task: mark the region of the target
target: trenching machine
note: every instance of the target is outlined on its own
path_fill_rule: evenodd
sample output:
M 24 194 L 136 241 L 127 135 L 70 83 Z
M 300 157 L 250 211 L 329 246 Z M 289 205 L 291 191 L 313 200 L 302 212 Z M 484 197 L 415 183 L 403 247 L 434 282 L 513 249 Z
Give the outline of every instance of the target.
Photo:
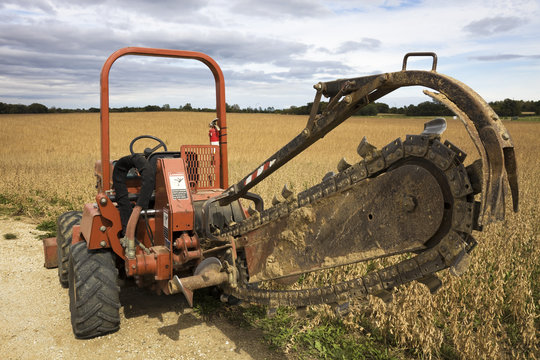
M 208 287 L 219 287 L 226 298 L 275 307 L 282 305 L 300 307 L 322 303 L 343 305 L 353 299 L 374 295 L 390 301 L 393 288 L 415 280 L 424 284 L 434 293 L 442 284 L 436 273 L 448 267 L 458 274 L 465 270 L 470 252 L 476 244 L 473 234 L 491 222 L 504 219 L 506 184 L 510 188 L 515 212 L 518 208 L 517 169 L 512 139 L 499 118 L 484 100 L 466 85 L 436 71 L 437 59 L 435 53 L 409 53 L 404 57 L 402 71 L 318 83 L 310 116 L 300 133 L 238 182 L 229 185 L 224 79 L 221 69 L 211 57 L 199 52 L 130 47 L 116 51 L 106 60 L 101 73 L 101 160 L 96 163 L 97 195 L 94 203 L 86 204 L 82 212 L 68 212 L 58 218 L 58 236 L 45 241 L 46 267 L 58 266 L 59 283 L 69 288 L 71 319 L 74 334 L 80 338 L 89 338 L 116 331 L 120 323 L 118 278 L 133 278 L 138 286 L 151 288 L 165 294 L 182 293 L 192 306 L 194 290 Z M 130 143 L 131 154 L 114 161 L 110 160 L 109 133 L 109 71 L 115 60 L 126 55 L 136 55 L 194 59 L 206 64 L 215 77 L 217 121 L 221 130 L 219 145 L 186 145 L 170 151 L 164 142 L 150 135 L 139 136 Z M 464 125 L 480 156 L 468 166 L 464 166 L 466 154 L 452 142 L 440 140 L 447 123 L 441 118 L 427 122 L 420 133 L 395 139 L 379 150 L 363 138 L 358 145 L 359 162 L 351 164 L 342 158 L 335 172 L 327 173 L 320 183 L 296 194 L 285 186 L 269 207 L 265 207 L 262 198 L 248 191 L 366 105 L 399 88 L 408 86 L 422 86 L 436 91 L 423 91 L 429 96 L 451 109 Z M 315 288 L 286 290 L 257 285 L 262 282 L 400 254 L 398 262 L 356 278 Z M 407 70 L 407 60 L 412 56 L 432 56 L 432 69 L 427 71 Z M 134 153 L 133 144 L 142 138 L 153 138 L 157 144 L 141 153 Z M 323 112 L 319 110 L 322 95 L 330 99 Z M 243 208 L 240 198 L 251 202 L 249 209 Z

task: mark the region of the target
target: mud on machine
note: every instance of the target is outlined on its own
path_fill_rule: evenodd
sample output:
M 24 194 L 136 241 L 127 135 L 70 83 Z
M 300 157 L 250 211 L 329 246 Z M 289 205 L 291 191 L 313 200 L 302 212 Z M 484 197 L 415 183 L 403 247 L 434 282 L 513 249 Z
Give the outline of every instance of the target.
M 69 289 L 72 328 L 77 338 L 89 338 L 116 331 L 120 327 L 118 278 L 133 278 L 138 286 L 151 288 L 162 294 L 182 293 L 192 306 L 194 290 L 212 286 L 219 287 L 225 296 L 274 308 L 280 305 L 299 307 L 324 303 L 337 305 L 340 309 L 352 299 L 373 295 L 391 301 L 393 288 L 412 281 L 422 282 L 434 293 L 442 284 L 436 273 L 449 267 L 458 274 L 464 271 L 476 242 L 473 235 L 488 223 L 504 219 L 506 184 L 510 186 L 514 211 L 518 210 L 517 169 L 512 139 L 499 118 L 483 99 L 466 85 L 436 71 L 437 59 L 435 53 L 410 53 L 404 56 L 402 71 L 317 83 L 315 87 L 315 98 L 305 129 L 237 183 L 229 185 L 224 79 L 221 69 L 211 57 L 200 52 L 129 47 L 118 50 L 106 60 L 101 73 L 101 159 L 96 163 L 97 193 L 95 203 L 86 204 L 81 212 L 71 211 L 58 217 L 58 237 L 44 241 L 47 267 L 57 266 L 60 283 Z M 198 60 L 208 66 L 215 79 L 217 121 L 221 131 L 219 145 L 184 145 L 179 149 L 168 149 L 163 141 L 151 135 L 140 135 L 130 143 L 130 154 L 115 161 L 110 160 L 109 113 L 109 72 L 116 59 L 128 55 L 166 57 Z M 426 94 L 452 110 L 464 125 L 478 152 L 478 158 L 465 168 L 464 161 L 467 155 L 455 144 L 440 139 L 446 125 L 444 118 L 426 122 L 423 131 L 393 140 L 381 149 L 374 148 L 364 136 L 358 146 L 359 161 L 352 164 L 343 159 L 337 164 L 337 172 L 326 173 L 319 184 L 296 194 L 285 185 L 266 208 L 260 195 L 249 192 L 252 188 L 366 105 L 404 86 L 424 86 Z M 350 280 L 321 287 L 296 290 L 274 290 L 256 286 L 260 282 L 398 254 L 411 254 L 395 264 Z M 426 56 L 434 58 L 431 71 L 407 70 L 407 61 L 410 56 Z M 155 146 L 136 154 L 133 145 L 144 137 L 156 140 Z M 322 95 L 330 99 L 323 112 L 319 107 Z M 239 199 L 245 199 L 252 204 L 247 210 L 242 207 Z

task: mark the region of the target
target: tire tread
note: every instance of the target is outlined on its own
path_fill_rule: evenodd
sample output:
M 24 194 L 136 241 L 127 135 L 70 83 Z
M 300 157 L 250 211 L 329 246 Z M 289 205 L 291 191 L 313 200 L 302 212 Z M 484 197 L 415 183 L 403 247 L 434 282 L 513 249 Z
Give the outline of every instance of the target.
M 82 212 L 78 211 L 70 211 L 65 213 L 64 213 L 57 218 L 57 248 L 58 270 L 59 281 L 63 288 L 68 288 L 68 266 L 70 246 L 73 233 L 73 227 L 81 222 Z
M 112 252 L 108 250 L 88 250 L 86 242 L 82 241 L 71 245 L 69 269 L 69 288 L 71 319 L 73 331 L 77 338 L 86 339 L 104 335 L 118 330 L 120 323 L 119 309 L 121 305 L 119 298 L 120 289 L 116 282 L 118 271 L 115 265 Z

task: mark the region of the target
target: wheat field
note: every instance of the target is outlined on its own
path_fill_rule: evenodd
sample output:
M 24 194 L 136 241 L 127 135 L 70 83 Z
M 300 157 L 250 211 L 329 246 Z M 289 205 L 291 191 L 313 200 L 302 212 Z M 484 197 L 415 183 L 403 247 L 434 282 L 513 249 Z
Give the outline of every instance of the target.
M 507 127 L 515 142 L 519 173 L 521 203 L 519 214 L 511 213 L 508 206 L 506 221 L 490 225 L 481 233 L 474 234 L 479 244 L 473 253 L 469 270 L 459 278 L 442 271 L 443 287 L 433 296 L 421 285 L 411 284 L 397 290 L 392 303 L 386 305 L 376 298 L 353 304 L 355 310 L 344 319 L 351 332 L 364 332 L 359 319 L 366 319 L 413 357 L 425 358 L 502 359 L 509 358 L 534 359 L 539 357 L 540 301 L 540 217 L 538 206 L 540 195 L 540 165 L 538 161 L 540 129 L 540 123 L 506 122 Z M 94 202 L 95 193 L 94 162 L 99 159 L 99 114 L 47 114 L 43 115 L 0 115 L 0 206 L 4 207 L 4 216 L 25 215 L 39 221 L 55 218 L 59 213 L 71 209 L 81 209 L 84 202 Z M 351 162 L 359 161 L 356 148 L 363 136 L 379 148 L 398 137 L 421 133 L 425 119 L 367 118 L 354 117 L 348 120 L 251 191 L 261 194 L 267 204 L 286 182 L 294 191 L 300 191 L 320 181 L 327 172 L 336 170 L 337 163 L 343 156 Z M 258 114 L 228 114 L 229 148 L 229 183 L 237 181 L 250 172 L 303 129 L 307 117 Z M 178 149 L 183 144 L 208 144 L 207 125 L 214 115 L 209 113 L 160 112 L 156 113 L 111 113 L 111 156 L 116 159 L 129 153 L 128 145 L 131 139 L 143 133 L 161 137 L 170 149 Z M 442 135 L 469 154 L 466 165 L 478 157 L 460 121 L 448 119 L 448 130 Z M 323 274 L 316 281 L 342 277 L 340 270 Z M 321 306 L 317 311 L 329 311 Z

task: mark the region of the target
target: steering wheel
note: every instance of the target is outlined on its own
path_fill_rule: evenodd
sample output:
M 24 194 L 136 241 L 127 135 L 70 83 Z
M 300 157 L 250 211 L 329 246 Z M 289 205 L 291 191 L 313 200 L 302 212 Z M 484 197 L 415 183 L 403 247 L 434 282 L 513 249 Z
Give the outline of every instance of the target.
M 158 145 L 151 149 L 149 148 L 145 148 L 144 152 L 144 156 L 147 158 L 153 153 L 161 147 L 163 147 L 164 151 L 168 151 L 167 148 L 166 144 L 160 139 L 154 136 L 148 135 L 142 135 L 137 137 L 132 140 L 129 146 L 130 152 L 133 156 L 135 153 L 133 147 L 134 143 L 141 139 L 146 138 L 152 139 L 158 142 Z

